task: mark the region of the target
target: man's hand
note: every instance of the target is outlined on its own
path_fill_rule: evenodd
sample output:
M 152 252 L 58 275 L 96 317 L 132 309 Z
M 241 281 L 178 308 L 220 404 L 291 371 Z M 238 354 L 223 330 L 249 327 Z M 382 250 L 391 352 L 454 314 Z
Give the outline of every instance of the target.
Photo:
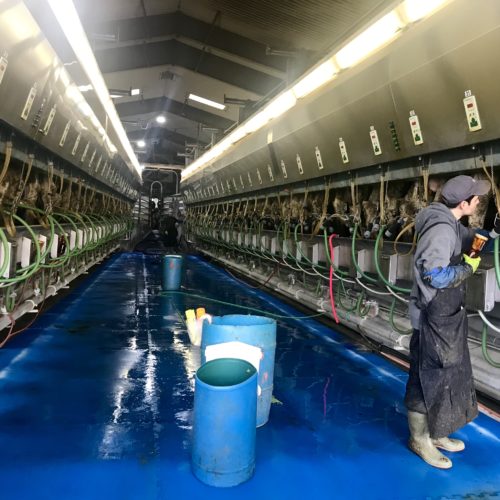
M 472 267 L 473 272 L 474 274 L 477 270 L 481 261 L 481 257 L 471 257 L 466 254 L 463 254 L 463 256 L 465 263 Z

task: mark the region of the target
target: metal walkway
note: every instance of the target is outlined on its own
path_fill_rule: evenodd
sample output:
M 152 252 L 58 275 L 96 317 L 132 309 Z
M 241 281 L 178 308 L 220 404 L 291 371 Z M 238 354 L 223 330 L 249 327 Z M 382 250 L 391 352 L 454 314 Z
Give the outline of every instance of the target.
M 189 463 L 194 372 L 199 362 L 199 348 L 192 348 L 179 315 L 189 307 L 204 306 L 213 314 L 238 313 L 236 309 L 181 296 L 159 297 L 160 257 L 131 253 L 113 256 L 82 285 L 45 314 L 32 327 L 0 350 L 0 496 L 3 500 L 40 499 L 230 499 L 332 499 L 392 499 L 495 498 L 500 495 L 500 423 L 482 415 L 456 435 L 466 442 L 466 451 L 453 455 L 454 468 L 443 472 L 428 466 L 406 448 L 407 428 L 403 397 L 406 374 L 375 354 L 359 351 L 341 336 L 311 319 L 279 321 L 274 394 L 279 402 L 272 405 L 270 422 L 257 431 L 256 475 L 247 483 L 227 490 L 208 487 L 193 478 Z M 269 295 L 240 284 L 223 271 L 195 257 L 188 258 L 184 286 L 187 291 L 280 314 L 298 316 L 302 314 Z

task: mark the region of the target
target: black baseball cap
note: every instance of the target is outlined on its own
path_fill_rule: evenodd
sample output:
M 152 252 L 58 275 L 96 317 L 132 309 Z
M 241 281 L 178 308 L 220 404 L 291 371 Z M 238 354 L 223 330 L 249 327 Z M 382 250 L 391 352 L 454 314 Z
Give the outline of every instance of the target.
M 487 194 L 489 191 L 491 186 L 489 181 L 485 180 L 477 180 L 469 176 L 463 175 L 459 175 L 447 181 L 442 188 L 441 195 L 444 201 L 448 204 L 452 205 L 457 204 L 473 196 L 479 196 Z

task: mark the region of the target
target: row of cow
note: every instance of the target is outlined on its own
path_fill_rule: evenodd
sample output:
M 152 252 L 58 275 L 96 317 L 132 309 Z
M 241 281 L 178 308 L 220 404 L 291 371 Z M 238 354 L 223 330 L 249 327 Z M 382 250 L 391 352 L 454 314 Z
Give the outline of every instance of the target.
M 290 190 L 265 197 L 244 199 L 190 209 L 196 218 L 203 217 L 214 227 L 225 227 L 229 225 L 239 229 L 246 230 L 258 228 L 265 230 L 278 230 L 284 220 L 292 230 L 299 223 L 301 233 L 307 234 L 316 233 L 324 227 L 329 234 L 334 233 L 346 237 L 351 236 L 356 223 L 359 228 L 359 236 L 368 239 L 375 239 L 381 226 L 385 226 L 385 238 L 394 241 L 402 231 L 400 241 L 412 241 L 414 234 L 411 226 L 417 213 L 429 203 L 440 200 L 441 189 L 447 178 L 439 176 L 432 176 L 425 180 L 423 178 L 407 181 L 385 182 L 382 187 L 382 197 L 380 184 L 354 186 L 339 188 L 330 185 L 323 191 L 295 194 Z M 471 227 L 490 229 L 495 212 L 494 199 L 491 193 L 481 197 L 479 207 L 475 214 L 462 222 Z M 485 178 L 484 174 L 476 173 L 475 178 Z
M 51 168 L 46 172 L 34 168 L 30 159 L 24 164 L 11 164 L 6 172 L 0 173 L 0 211 L 5 225 L 8 229 L 12 227 L 11 214 L 17 214 L 24 218 L 28 224 L 46 224 L 43 214 L 50 214 L 54 212 L 63 212 L 124 215 L 131 213 L 133 205 L 129 203 L 99 191 L 79 179 L 75 179 L 58 174 Z M 32 210 L 23 207 L 23 205 L 34 208 L 38 210 Z

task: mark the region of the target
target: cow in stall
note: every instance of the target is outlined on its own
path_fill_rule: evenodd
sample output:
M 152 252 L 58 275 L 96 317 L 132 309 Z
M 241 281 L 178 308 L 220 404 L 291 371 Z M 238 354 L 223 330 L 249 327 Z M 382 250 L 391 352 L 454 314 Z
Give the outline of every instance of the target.
M 352 230 L 352 202 L 349 188 L 342 188 L 340 189 L 335 189 L 332 203 L 333 209 L 333 213 L 330 214 L 325 222 L 325 226 L 328 234 L 336 234 L 341 237 L 349 237 Z
M 380 227 L 380 209 L 379 205 L 380 193 L 380 187 L 376 185 L 371 188 L 368 197 L 361 202 L 362 223 L 363 227 L 362 234 L 365 239 L 372 239 L 376 237 Z
M 493 195 L 491 191 L 486 195 L 479 197 L 479 204 L 474 213 L 468 217 L 468 227 L 483 229 L 485 224 L 485 220 L 488 210 L 489 205 Z M 474 175 L 473 178 L 477 180 L 486 180 L 486 175 L 481 172 Z

